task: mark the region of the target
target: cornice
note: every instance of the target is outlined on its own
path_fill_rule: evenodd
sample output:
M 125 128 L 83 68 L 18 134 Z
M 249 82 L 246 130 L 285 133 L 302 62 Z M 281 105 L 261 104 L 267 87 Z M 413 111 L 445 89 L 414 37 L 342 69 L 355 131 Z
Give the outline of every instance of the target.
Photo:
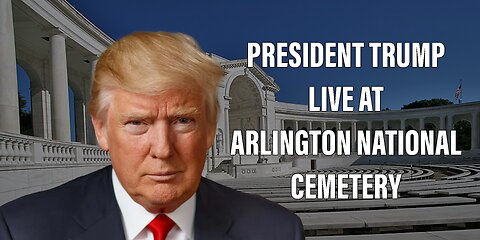
M 245 59 L 239 59 L 241 60 L 236 60 L 224 62 L 219 64 L 225 69 L 225 70 L 234 68 L 238 68 L 242 67 L 246 68 L 258 79 L 264 84 L 266 90 L 276 93 L 280 91 L 280 87 L 275 83 L 273 79 L 269 76 L 256 64 L 255 63 L 253 67 L 247 67 L 247 60 Z
M 65 14 L 65 16 L 86 32 L 97 39 L 101 43 L 107 47 L 111 45 L 114 41 L 113 39 L 101 30 L 91 22 L 77 10 L 69 3 L 64 0 L 46 0 L 50 3 L 60 11 Z

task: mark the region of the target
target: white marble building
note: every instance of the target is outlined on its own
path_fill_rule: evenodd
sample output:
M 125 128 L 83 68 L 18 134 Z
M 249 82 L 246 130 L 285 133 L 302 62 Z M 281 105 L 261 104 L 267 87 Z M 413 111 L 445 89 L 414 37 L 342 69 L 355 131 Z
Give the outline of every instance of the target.
M 52 187 L 74 177 L 108 164 L 108 154 L 96 147 L 94 133 L 86 108 L 89 99 L 90 77 L 98 56 L 114 41 L 64 0 L 0 0 L 0 200 L 5 201 L 27 193 Z M 218 120 L 216 140 L 207 160 L 206 171 L 220 172 L 224 170 L 235 177 L 284 174 L 299 169 L 316 168 L 327 162 L 331 165 L 350 163 L 355 160 L 348 159 L 343 162 L 317 156 L 308 157 L 315 162 L 302 163 L 294 157 L 270 156 L 230 156 L 231 133 L 235 129 L 250 130 L 309 129 L 422 129 L 427 124 L 433 124 L 436 129 L 453 129 L 455 123 L 464 119 L 471 124 L 471 149 L 464 154 L 478 156 L 479 147 L 479 124 L 480 102 L 476 102 L 422 109 L 389 111 L 373 113 L 314 113 L 307 111 L 307 106 L 280 102 L 274 97 L 281 87 L 258 66 L 248 68 L 245 60 L 230 60 L 211 54 L 225 70 L 225 76 L 218 90 L 221 112 Z M 25 70 L 29 78 L 33 121 L 33 137 L 20 134 L 18 87 L 16 68 L 17 64 Z M 75 113 L 75 127 L 71 129 L 69 112 L 72 107 Z M 68 88 L 73 91 L 75 104 L 69 105 Z M 75 131 L 77 138 L 71 141 L 70 131 Z
M 214 168 L 219 165 L 222 161 L 232 159 L 232 163 L 241 169 L 240 165 L 247 165 L 267 162 L 273 166 L 284 161 L 280 156 L 234 156 L 230 156 L 230 142 L 233 130 L 266 130 L 270 132 L 274 130 L 313 130 L 317 129 L 326 130 L 351 130 L 354 135 L 357 130 L 378 130 L 387 129 L 406 130 L 413 129 L 418 130 L 429 129 L 438 130 L 442 129 L 453 130 L 455 124 L 463 120 L 469 122 L 471 126 L 471 149 L 463 152 L 463 156 L 478 156 L 480 151 L 479 140 L 480 129 L 479 124 L 480 102 L 475 102 L 419 109 L 401 110 L 393 110 L 377 112 L 310 112 L 307 105 L 294 104 L 276 101 L 275 95 L 280 89 L 272 77 L 268 76 L 261 68 L 256 65 L 252 68 L 248 68 L 245 60 L 229 60 L 213 55 L 225 70 L 226 74 L 218 92 L 222 111 L 217 126 L 217 138 L 216 143 L 211 153 L 213 156 L 209 165 L 210 169 Z M 358 156 L 347 157 L 346 161 L 332 160 L 333 157 L 309 156 L 308 159 L 317 159 L 314 164 L 318 167 L 350 164 L 358 158 Z M 314 168 L 309 162 L 304 168 Z M 354 153 L 356 144 L 352 143 Z M 322 162 L 330 162 L 324 166 Z M 357 138 L 352 135 L 352 140 Z

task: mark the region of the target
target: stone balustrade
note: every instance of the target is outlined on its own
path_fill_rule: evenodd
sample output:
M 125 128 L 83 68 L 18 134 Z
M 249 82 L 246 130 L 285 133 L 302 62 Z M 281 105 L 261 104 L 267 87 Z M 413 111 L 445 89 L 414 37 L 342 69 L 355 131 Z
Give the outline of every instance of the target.
M 55 165 L 74 165 L 97 164 L 105 165 L 110 164 L 109 154 L 97 146 L 87 145 L 76 143 L 66 143 L 39 138 L 22 135 L 0 132 L 0 169 L 34 167 L 43 167 Z
M 236 178 L 260 177 L 273 176 L 280 176 L 292 173 L 292 162 L 287 162 L 285 163 L 278 163 L 256 164 L 249 164 L 235 165 L 233 171 L 233 176 Z
M 69 143 L 22 135 L 3 132 L 0 132 L 0 205 L 9 201 L 28 194 L 52 188 L 78 177 L 87 174 L 110 164 L 109 154 L 97 146 L 80 144 L 81 143 Z

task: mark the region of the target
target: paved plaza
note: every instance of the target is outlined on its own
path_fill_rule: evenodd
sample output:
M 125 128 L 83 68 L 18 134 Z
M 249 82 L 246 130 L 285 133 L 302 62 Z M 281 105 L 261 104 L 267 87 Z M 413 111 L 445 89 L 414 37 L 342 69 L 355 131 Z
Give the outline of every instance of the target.
M 278 177 L 243 179 L 229 179 L 219 180 L 221 183 L 247 193 L 255 194 L 276 202 L 294 212 L 302 219 L 308 240 L 319 239 L 404 239 L 409 237 L 413 239 L 475 239 L 480 232 L 480 187 L 480 164 L 464 165 L 457 165 L 445 164 L 439 165 L 405 166 L 366 165 L 318 170 L 313 172 L 341 174 L 364 173 L 372 174 L 401 173 L 403 178 L 399 188 L 400 197 L 396 199 L 348 200 L 328 199 L 318 200 L 296 200 L 291 197 L 290 180 L 289 176 Z

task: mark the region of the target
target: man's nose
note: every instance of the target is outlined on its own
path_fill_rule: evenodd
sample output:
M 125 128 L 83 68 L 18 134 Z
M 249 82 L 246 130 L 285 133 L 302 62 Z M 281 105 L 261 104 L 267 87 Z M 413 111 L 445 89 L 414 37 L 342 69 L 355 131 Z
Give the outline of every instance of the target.
M 150 154 L 152 158 L 159 159 L 168 160 L 172 156 L 173 150 L 173 140 L 171 135 L 171 131 L 168 123 L 160 123 L 154 124 L 150 136 Z

